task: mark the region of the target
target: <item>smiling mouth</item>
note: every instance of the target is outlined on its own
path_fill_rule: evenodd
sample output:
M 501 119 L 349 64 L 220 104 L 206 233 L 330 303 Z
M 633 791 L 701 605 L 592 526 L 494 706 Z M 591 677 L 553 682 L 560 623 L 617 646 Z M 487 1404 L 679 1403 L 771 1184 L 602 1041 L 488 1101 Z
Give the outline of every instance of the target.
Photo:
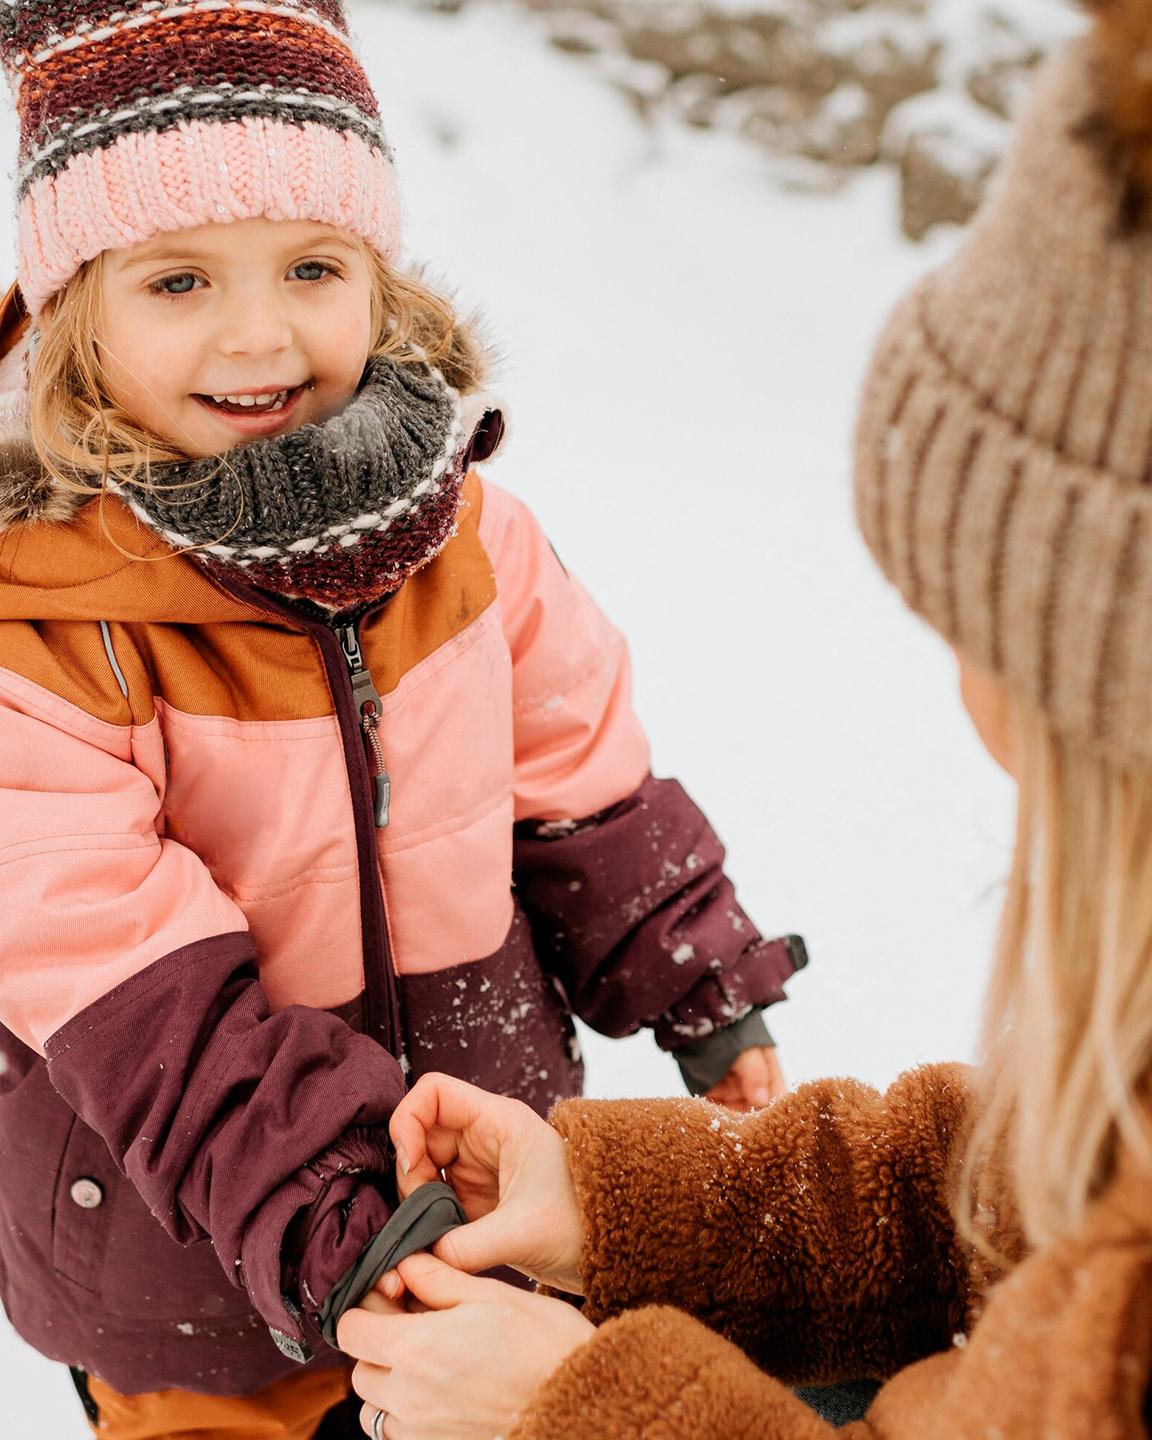
M 237 416 L 257 416 L 280 412 L 292 403 L 309 386 L 307 382 L 298 386 L 259 393 L 196 394 L 195 398 L 207 407 L 225 414 Z

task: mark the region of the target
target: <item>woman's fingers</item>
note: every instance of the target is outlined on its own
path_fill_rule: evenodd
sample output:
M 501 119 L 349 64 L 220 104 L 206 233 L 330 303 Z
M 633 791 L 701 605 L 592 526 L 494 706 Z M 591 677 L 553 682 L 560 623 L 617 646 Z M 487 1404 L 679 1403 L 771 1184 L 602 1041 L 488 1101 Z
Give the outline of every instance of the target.
M 595 1334 L 592 1325 L 570 1306 L 493 1281 L 457 1273 L 425 1253 L 403 1261 L 400 1267 L 410 1294 L 422 1296 L 431 1308 L 425 1314 L 389 1316 L 353 1310 L 340 1321 L 340 1346 L 359 1360 L 351 1378 L 356 1393 L 374 1409 L 363 1414 L 370 1429 L 378 1409 L 391 1417 L 383 1423 L 385 1440 L 488 1440 L 508 1433 L 543 1381 L 565 1357 Z
M 530 1238 L 529 1219 L 515 1205 L 495 1210 L 475 1221 L 449 1232 L 433 1248 L 434 1255 L 455 1269 L 472 1275 L 503 1265 L 518 1267 L 532 1258 L 524 1252 L 524 1243 Z
M 393 1367 L 395 1348 L 408 1333 L 408 1328 L 422 1318 L 404 1313 L 389 1315 L 374 1313 L 362 1307 L 353 1307 L 342 1316 L 337 1325 L 337 1338 L 340 1350 L 352 1358 L 389 1370 Z
M 360 1426 L 366 1435 L 371 1436 L 383 1433 L 385 1440 L 400 1440 L 402 1431 L 398 1418 L 391 1414 L 392 1390 L 391 1371 L 362 1360 L 354 1369 L 351 1377 L 353 1390 L 364 1402 L 360 1415 Z M 383 1411 L 385 1416 L 382 1430 L 373 1430 L 377 1415 Z
M 360 1425 L 363 1432 L 373 1440 L 380 1436 L 384 1440 L 403 1440 L 403 1433 L 397 1418 L 384 1408 L 366 1402 L 362 1407 L 360 1418 Z M 377 1427 L 377 1417 L 383 1412 L 383 1421 Z
M 423 1077 L 395 1110 L 390 1128 L 400 1163 L 400 1188 L 404 1196 L 442 1170 L 460 1199 L 470 1223 L 450 1233 L 433 1250 L 437 1256 L 459 1270 L 475 1273 L 504 1263 L 570 1290 L 579 1287 L 581 1223 L 563 1142 L 550 1126 L 523 1103 L 489 1094 L 473 1086 L 440 1074 Z
M 392 1315 L 405 1313 L 403 1299 L 403 1284 L 394 1270 L 383 1278 L 374 1289 L 368 1291 L 358 1303 L 364 1309 L 375 1314 Z M 390 1278 L 394 1281 L 392 1287 L 386 1287 L 384 1282 Z
M 461 1304 L 480 1303 L 486 1300 L 501 1300 L 511 1288 L 498 1280 L 479 1279 L 426 1252 L 420 1252 L 409 1257 L 400 1263 L 398 1271 L 410 1294 L 433 1311 L 449 1309 Z
M 450 1076 L 432 1074 L 422 1077 L 394 1111 L 389 1130 L 396 1152 L 402 1193 L 406 1195 L 460 1157 L 467 1162 L 470 1189 L 482 1191 L 490 1180 L 494 1191 L 500 1174 L 504 1146 L 543 1123 L 523 1102 L 491 1094 Z
M 432 1073 L 422 1077 L 394 1111 L 389 1127 L 401 1175 L 406 1177 L 428 1166 L 426 1135 L 436 1129 L 459 1133 L 468 1129 L 475 1123 L 479 1113 L 478 1098 L 489 1099 L 483 1091 L 447 1075 Z

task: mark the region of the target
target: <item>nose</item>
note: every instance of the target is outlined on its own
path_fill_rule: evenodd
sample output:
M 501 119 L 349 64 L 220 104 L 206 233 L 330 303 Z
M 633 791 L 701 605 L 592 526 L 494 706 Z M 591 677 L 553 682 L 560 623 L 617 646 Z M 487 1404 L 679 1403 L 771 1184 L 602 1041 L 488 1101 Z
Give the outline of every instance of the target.
M 287 305 L 275 291 L 248 292 L 243 297 L 231 298 L 224 311 L 218 341 L 221 353 L 231 356 L 259 357 L 278 353 L 291 346 L 293 335 Z

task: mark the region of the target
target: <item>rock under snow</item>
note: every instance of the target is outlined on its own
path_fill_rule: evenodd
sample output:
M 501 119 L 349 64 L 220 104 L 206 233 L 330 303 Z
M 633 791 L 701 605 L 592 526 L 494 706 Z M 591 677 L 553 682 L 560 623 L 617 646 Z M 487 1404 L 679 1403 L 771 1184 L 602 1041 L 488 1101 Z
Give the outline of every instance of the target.
M 624 91 L 642 115 L 740 134 L 765 152 L 782 182 L 812 189 L 834 189 L 862 167 L 889 163 L 899 172 L 902 229 L 916 240 L 941 223 L 962 223 L 971 215 L 1007 140 L 1009 121 L 1038 61 L 1082 22 L 1067 0 L 766 0 L 716 5 L 693 0 L 518 0 L 537 15 L 552 44 L 597 66 L 608 81 Z M 464 0 L 423 0 L 435 8 L 456 7 Z

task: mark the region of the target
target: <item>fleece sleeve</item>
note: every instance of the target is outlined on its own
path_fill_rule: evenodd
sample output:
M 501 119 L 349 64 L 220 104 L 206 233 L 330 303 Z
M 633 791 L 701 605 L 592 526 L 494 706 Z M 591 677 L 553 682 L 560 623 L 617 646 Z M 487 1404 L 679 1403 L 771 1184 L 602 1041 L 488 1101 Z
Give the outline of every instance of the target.
M 834 1430 L 778 1381 L 764 1374 L 737 1348 L 685 1314 L 664 1307 L 647 1307 L 606 1323 L 592 1340 L 569 1357 L 536 1393 L 507 1440 L 553 1440 L 559 1436 L 579 1435 L 584 1440 L 662 1440 L 691 1436 L 695 1440 L 833 1440 Z
M 784 982 L 806 958 L 795 940 L 764 940 L 744 913 L 724 869 L 724 849 L 703 813 L 676 781 L 651 777 L 648 746 L 631 706 L 629 660 L 625 641 L 555 554 L 533 517 L 521 503 L 486 483 L 481 531 L 493 560 L 504 627 L 513 662 L 516 825 L 513 864 L 517 893 L 532 925 L 539 954 L 561 983 L 576 1014 L 603 1033 L 620 1037 L 648 1024 L 665 1049 L 689 1044 L 741 1019 L 753 1008 L 782 1000 Z
M 98 1134 L 167 1232 L 182 1244 L 210 1238 L 228 1277 L 245 1289 L 287 1352 L 305 1353 L 300 1311 L 318 1313 L 325 1297 L 388 1218 L 391 1163 L 385 1125 L 404 1088 L 399 1064 L 376 1043 L 325 1012 L 293 1007 L 271 1015 L 243 914 L 217 887 L 199 857 L 160 833 L 164 754 L 156 727 L 111 724 L 93 717 L 11 672 L 0 672 L 0 1011 L 0 1023 L 46 1057 L 51 1082 L 82 1120 Z
M 969 1091 L 964 1068 L 938 1065 L 907 1073 L 884 1096 L 858 1082 L 829 1080 L 807 1084 L 752 1115 L 737 1115 L 702 1101 L 565 1102 L 553 1112 L 553 1123 L 565 1139 L 586 1233 L 582 1268 L 588 1313 L 595 1321 L 648 1305 L 672 1305 L 728 1337 L 765 1369 L 791 1383 L 821 1383 L 851 1377 L 885 1377 L 914 1360 L 948 1347 L 966 1320 L 970 1254 L 957 1236 L 950 1209 L 955 1160 L 964 1131 Z

